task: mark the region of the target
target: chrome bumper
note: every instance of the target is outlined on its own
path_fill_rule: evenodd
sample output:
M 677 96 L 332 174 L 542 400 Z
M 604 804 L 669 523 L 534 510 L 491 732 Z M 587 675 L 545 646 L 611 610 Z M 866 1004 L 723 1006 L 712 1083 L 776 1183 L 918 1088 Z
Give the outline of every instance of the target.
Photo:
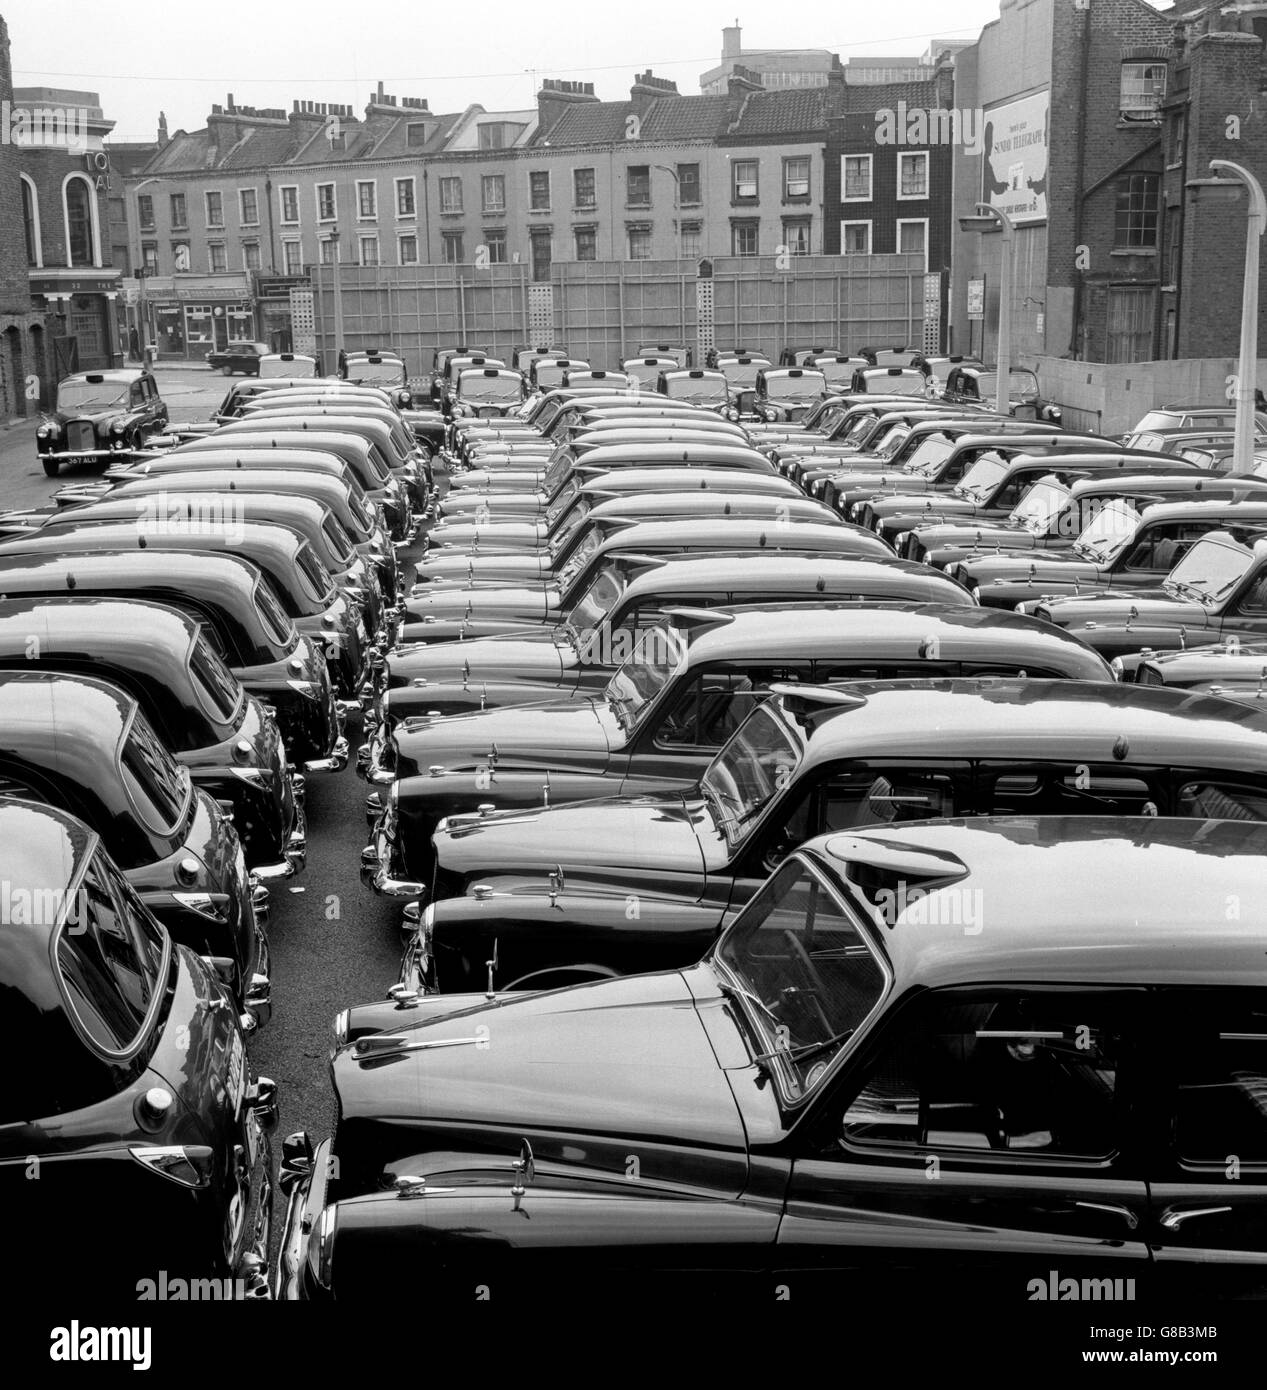
M 360 877 L 362 884 L 381 896 L 418 899 L 426 894 L 426 886 L 420 882 L 396 879 L 389 872 L 389 847 L 385 836 L 380 830 L 374 829 L 372 842 L 363 849 L 361 855 Z
M 296 1301 L 302 1297 L 302 1271 L 309 1237 L 325 1204 L 331 1160 L 332 1141 L 327 1139 L 313 1151 L 306 1134 L 291 1135 L 283 1149 L 298 1140 L 308 1149 L 308 1156 L 289 1154 L 282 1161 L 278 1185 L 287 1198 L 287 1207 L 272 1288 L 273 1298 L 284 1301 Z
M 340 734 L 330 755 L 324 758 L 306 761 L 303 765 L 306 773 L 337 773 L 345 769 L 348 764 L 350 753 L 348 740 L 344 735 Z
M 270 880 L 288 878 L 304 868 L 306 863 L 306 817 L 303 801 L 302 779 L 297 777 L 294 794 L 295 802 L 295 817 L 293 826 L 288 836 L 281 860 L 271 864 L 256 866 L 252 871 L 255 877 L 262 880 Z

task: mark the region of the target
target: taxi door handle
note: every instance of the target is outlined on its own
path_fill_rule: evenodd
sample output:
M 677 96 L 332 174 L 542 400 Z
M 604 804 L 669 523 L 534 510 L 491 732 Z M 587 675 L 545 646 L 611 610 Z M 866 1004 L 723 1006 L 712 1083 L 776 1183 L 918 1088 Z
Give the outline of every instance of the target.
M 1168 1230 L 1175 1231 L 1179 1230 L 1183 1223 L 1191 1219 L 1232 1212 L 1232 1207 L 1227 1205 L 1203 1208 L 1195 1208 L 1182 1210 L 1170 1209 L 1161 1217 L 1161 1225 Z
M 1135 1212 L 1126 1207 L 1120 1205 L 1085 1201 L 1074 1201 L 1076 1207 L 1112 1214 L 1123 1219 L 1130 1230 L 1136 1230 L 1139 1225 L 1139 1219 Z

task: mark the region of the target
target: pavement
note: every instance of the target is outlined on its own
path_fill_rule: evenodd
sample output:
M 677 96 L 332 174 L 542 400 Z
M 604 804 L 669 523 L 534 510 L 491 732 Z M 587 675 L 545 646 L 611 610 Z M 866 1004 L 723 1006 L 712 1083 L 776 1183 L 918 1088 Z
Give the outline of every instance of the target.
M 273 1155 L 279 1157 L 281 1135 L 307 1128 L 316 1142 L 330 1135 L 335 1117 L 327 1064 L 334 1015 L 347 1006 L 381 998 L 397 977 L 403 943 L 399 930 L 401 906 L 378 898 L 359 883 L 359 857 L 368 837 L 363 804 L 371 788 L 357 776 L 352 764 L 342 773 L 307 777 L 308 867 L 292 879 L 272 882 L 270 936 L 273 1015 L 267 1026 L 248 1045 L 257 1071 L 279 1082 L 280 1114 Z M 0 509 L 48 506 L 55 491 L 69 479 L 99 477 L 100 465 L 67 467 L 56 480 L 46 477 L 36 459 L 34 440 L 37 419 L 0 431 Z M 202 366 L 159 364 L 155 373 L 173 421 L 208 419 L 226 392 L 228 380 Z M 360 720 L 350 720 L 347 732 L 354 751 L 361 738 Z M 284 1210 L 280 1196 L 274 1214 L 274 1236 L 279 1236 Z M 413 551 L 404 551 L 402 561 L 416 558 Z

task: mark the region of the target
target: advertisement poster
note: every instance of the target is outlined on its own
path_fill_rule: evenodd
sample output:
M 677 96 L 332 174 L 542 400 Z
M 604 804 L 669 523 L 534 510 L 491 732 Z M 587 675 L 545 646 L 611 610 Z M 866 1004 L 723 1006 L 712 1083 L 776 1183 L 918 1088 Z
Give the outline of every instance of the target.
M 1045 91 L 988 109 L 984 113 L 982 199 L 1007 215 L 1017 224 L 1044 222 L 1047 217 L 1048 120 L 1049 93 Z

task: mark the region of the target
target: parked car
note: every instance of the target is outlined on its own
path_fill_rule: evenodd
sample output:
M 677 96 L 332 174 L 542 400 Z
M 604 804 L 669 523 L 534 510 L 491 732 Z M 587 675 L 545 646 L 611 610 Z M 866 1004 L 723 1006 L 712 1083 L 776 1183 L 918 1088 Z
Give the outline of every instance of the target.
M 534 358 L 525 378 L 530 391 L 546 391 L 565 384 L 564 379 L 570 370 L 587 371 L 590 367 L 590 363 L 584 359 L 572 358 L 565 355 Z
M 333 698 L 328 669 L 321 648 L 299 635 L 258 566 L 230 554 L 105 549 L 96 552 L 0 555 L 0 592 L 10 599 L 30 595 L 57 596 L 72 592 L 86 595 L 137 598 L 175 606 L 201 621 L 210 643 L 242 685 L 275 713 L 290 762 L 306 772 L 338 771 L 347 764 L 348 746 L 342 735 L 343 718 Z
M 782 608 L 836 602 L 932 602 L 967 607 L 972 601 L 961 587 L 923 567 L 896 561 L 765 555 L 756 566 L 744 557 L 699 556 L 670 560 L 630 582 L 596 623 L 580 631 L 569 621 L 536 632 L 526 627 L 497 637 L 407 645 L 389 653 L 377 678 L 374 708 L 366 710 L 366 743 L 358 756 L 358 768 L 367 769 L 396 723 L 410 715 L 467 712 L 601 690 L 631 653 L 645 627 L 681 611 L 697 620 L 712 608 L 759 605 Z
M 670 400 L 682 400 L 735 421 L 739 413 L 726 374 L 720 371 L 700 369 L 662 371 L 657 381 L 657 390 Z
M 681 369 L 689 369 L 693 364 L 693 351 L 687 346 L 662 343 L 650 343 L 644 342 L 638 344 L 634 351 L 633 355 L 638 357 L 655 356 L 672 358 Z
M 752 409 L 756 417 L 769 422 L 797 421 L 802 420 L 810 407 L 827 388 L 823 372 L 808 368 L 794 367 L 763 369 L 757 376 Z
M 1235 428 L 1236 408 L 1234 402 L 1221 406 L 1207 407 L 1199 406 L 1168 405 L 1148 411 L 1126 435 L 1131 435 L 1144 431 L 1176 429 L 1183 430 L 1231 430 Z M 1256 431 L 1267 429 L 1267 414 L 1255 412 Z
M 133 698 L 117 686 L 95 677 L 37 669 L 0 671 L 0 794 L 46 803 L 80 818 L 95 832 L 143 902 L 182 944 L 224 963 L 220 971 L 251 1028 L 268 1022 L 271 1011 L 268 944 L 255 912 L 255 895 L 240 841 L 229 818 L 210 795 L 194 787 L 187 769 L 176 762 Z
M 256 698 L 247 694 L 209 641 L 201 623 L 177 609 L 151 602 L 69 594 L 53 597 L 10 598 L 0 601 L 0 671 L 37 670 L 92 677 L 110 682 L 132 696 L 167 749 L 191 775 L 194 785 L 220 802 L 229 802 L 250 870 L 259 880 L 291 876 L 305 864 L 304 779 L 294 779 L 276 724 Z M 267 894 L 256 897 L 257 914 L 267 912 Z
M 1260 709 L 1267 698 L 1267 639 L 1233 634 L 1221 642 L 1162 651 L 1143 649 L 1138 658 L 1127 663 L 1116 657 L 1111 664 L 1122 680 L 1145 685 L 1160 685 L 1242 701 Z
M 46 805 L 5 797 L 0 800 L 0 879 L 50 908 L 19 916 L 6 911 L 0 930 L 0 986 L 5 996 L 7 1022 L 30 1046 L 30 1066 L 16 1067 L 6 1086 L 0 1136 L 0 1181 L 11 1234 L 24 1248 L 22 1277 L 73 1296 L 133 1302 L 160 1270 L 180 1271 L 183 1277 L 239 1280 L 242 1298 L 266 1297 L 272 1198 L 270 1131 L 276 1122 L 277 1086 L 252 1069 L 236 1009 L 213 964 L 173 941 L 112 862 L 99 835 L 77 818 Z M 93 1240 L 83 1243 L 83 1210 L 75 1195 L 88 1190 L 107 1194 L 93 1209 Z
M 790 591 L 821 587 L 824 598 L 857 601 L 861 599 L 976 604 L 959 584 L 931 568 L 890 559 L 855 559 L 826 554 L 801 555 L 767 550 L 759 555 L 748 553 L 666 556 L 618 556 L 602 570 L 587 594 L 554 624 L 486 619 L 467 614 L 409 624 L 402 629 L 402 641 L 393 654 L 412 677 L 427 674 L 423 668 L 411 669 L 414 654 L 424 663 L 427 649 L 461 643 L 474 676 L 484 658 L 495 664 L 504 657 L 481 658 L 475 640 L 496 635 L 546 639 L 563 628 L 562 639 L 575 649 L 580 641 L 566 632 L 631 629 L 656 620 L 665 605 L 720 607 L 749 601 L 766 593 L 774 602 Z
M 1234 638 L 1259 638 L 1267 634 L 1267 522 L 1261 517 L 1261 504 L 1240 504 L 1247 510 L 1254 508 L 1260 515 L 1228 518 L 1225 529 L 1209 530 L 1194 541 L 1158 586 L 1123 592 L 1113 589 L 1083 597 L 1049 597 L 1026 603 L 1024 607 L 1067 629 L 1108 658 L 1120 658 L 1119 668 L 1124 674 L 1138 664 L 1143 648 L 1153 653 Z
M 980 521 L 991 524 L 1005 519 L 1034 482 L 1049 474 L 1067 481 L 1097 473 L 1116 473 L 1125 476 L 1142 461 L 1140 456 L 1110 449 L 1094 452 L 1086 446 L 1061 447 L 1069 441 L 1044 442 L 1036 435 L 994 448 L 980 456 L 949 493 L 890 494 L 854 506 L 857 522 L 868 526 L 896 548 L 900 537 L 923 526 L 952 522 Z M 1177 472 L 1187 469 L 1193 477 L 1209 477 L 1193 464 L 1172 457 L 1169 466 Z M 1143 455 L 1145 462 L 1157 460 L 1157 455 Z
M 787 853 L 821 832 L 851 835 L 868 824 L 987 815 L 1017 816 L 1033 835 L 1046 816 L 1076 815 L 1208 818 L 1207 793 L 1254 821 L 1267 816 L 1267 720 L 1234 702 L 1137 685 L 1000 676 L 990 679 L 860 681 L 831 686 L 785 683 L 773 687 L 775 697 L 757 706 L 692 786 L 520 810 L 448 816 L 434 831 L 434 913 L 421 924 L 421 938 L 442 990 L 482 985 L 495 935 L 502 987 L 529 980 L 538 988 L 618 972 L 681 967 L 706 949 Z M 638 915 L 621 921 L 629 894 L 637 896 Z M 1006 660 L 1006 646 L 984 659 L 996 671 Z M 401 784 L 401 812 L 410 805 L 405 792 L 430 780 Z M 397 832 L 412 843 L 407 822 Z
M 433 897 L 455 896 L 472 882 L 458 866 L 467 852 L 461 831 L 469 811 L 483 825 L 495 814 L 619 796 L 628 853 L 636 857 L 655 836 L 632 810 L 643 796 L 672 822 L 681 819 L 682 796 L 698 797 L 699 778 L 712 759 L 779 682 L 878 680 L 924 676 L 1009 676 L 1018 672 L 1058 679 L 1112 680 L 1107 665 L 1080 644 L 1064 642 L 1045 624 L 1003 622 L 974 608 L 827 605 L 710 614 L 689 613 L 676 625 L 651 629 L 599 696 L 400 723 L 381 745 L 382 761 L 370 765 L 371 780 L 396 780 L 363 860 L 363 877 L 377 889 L 416 897 L 434 882 Z M 531 841 L 533 854 L 544 842 L 530 829 L 520 846 L 507 842 L 504 872 L 515 873 Z M 610 802 L 596 802 L 594 856 L 600 858 L 615 846 L 600 834 Z M 564 841 L 557 842 L 558 853 L 588 863 L 592 852 Z M 698 880 L 712 852 L 707 849 L 682 871 Z M 492 838 L 514 835 L 502 819 Z M 679 832 L 666 830 L 666 842 L 681 848 Z M 926 706 L 935 726 L 940 704 Z
M 1008 389 L 1009 413 L 1015 416 L 1058 423 L 1063 416 L 1060 407 L 1046 400 L 1042 395 L 1036 374 L 1028 369 L 1012 368 L 1009 373 Z M 998 369 L 960 364 L 948 373 L 942 397 L 948 401 L 969 404 L 994 402 L 998 389 Z
M 855 370 L 849 390 L 853 394 L 870 394 L 875 393 L 926 398 L 930 396 L 928 376 L 917 367 L 890 366 L 859 367 Z M 960 403 L 948 397 L 946 399 L 952 403 Z
M 78 519 L 78 509 L 69 509 L 27 538 L 0 540 L 0 557 L 32 557 L 136 549 L 149 553 L 231 554 L 244 558 L 260 570 L 287 619 L 308 640 L 325 651 L 332 682 L 350 712 L 368 672 L 369 637 L 358 602 L 337 588 L 330 574 L 298 532 L 284 525 L 233 518 L 228 525 L 199 521 L 170 524 L 166 518 L 152 527 L 139 520 Z M 188 516 L 179 493 L 166 506 Z
M 683 365 L 675 355 L 654 354 L 642 354 L 624 359 L 621 363 L 621 372 L 635 381 L 640 389 L 655 391 L 660 374 L 665 371 L 673 371 L 681 369 Z
M 127 368 L 81 373 L 64 378 L 58 385 L 53 413 L 43 415 L 36 431 L 36 450 L 45 475 L 54 478 L 63 462 L 102 461 L 142 449 L 148 437 L 165 429 L 169 415 L 152 374 L 146 369 Z
M 237 341 L 228 343 L 224 348 L 214 349 L 204 354 L 207 366 L 214 370 L 220 370 L 223 375 L 230 376 L 240 372 L 245 375 L 259 375 L 261 358 L 271 352 L 269 343 Z
M 504 416 L 523 402 L 526 394 L 524 380 L 519 373 L 503 368 L 474 366 L 460 372 L 450 395 L 446 400 L 446 408 L 452 420 L 464 416 L 491 418 Z
M 779 358 L 779 366 L 794 367 L 803 367 L 809 358 L 817 356 L 830 356 L 837 357 L 846 355 L 839 348 L 824 345 L 804 347 L 785 347 L 781 352 Z
M 1212 501 L 1189 500 L 1156 502 L 1138 509 L 1128 496 L 1106 502 L 1080 534 L 1068 553 L 977 554 L 948 567 L 947 573 L 974 592 L 984 606 L 1012 608 L 1049 599 L 1086 596 L 1105 591 L 1136 591 L 1156 588 L 1195 543 L 1211 533 L 1242 524 L 1267 523 L 1267 499 L 1255 501 L 1236 498 Z
M 291 352 L 280 352 L 263 355 L 259 358 L 258 375 L 263 378 L 276 378 L 285 379 L 315 377 L 320 375 L 316 358 L 310 355 Z
M 304 1133 L 287 1139 L 281 1181 L 289 1201 L 276 1282 L 281 1297 L 383 1306 L 384 1289 L 406 1289 L 415 1301 L 481 1283 L 503 1293 L 539 1288 L 543 1279 L 624 1275 L 631 1290 L 684 1271 L 793 1277 L 793 1285 L 896 1307 L 915 1277 L 954 1278 L 1005 1310 L 1048 1289 L 1053 1270 L 1092 1297 L 1204 1298 L 1262 1290 L 1258 1176 L 1228 1182 L 1225 1164 L 1261 1134 L 1264 882 L 1267 838 L 1256 825 L 1102 817 L 890 825 L 815 838 L 781 865 L 703 959 L 668 972 L 518 996 L 421 997 L 408 991 L 339 1014 L 331 1069 L 340 1126 L 316 1148 Z M 642 879 L 637 900 L 649 905 L 655 886 Z
M 980 556 L 1031 551 L 1071 552 L 1081 534 L 1111 502 L 1124 501 L 1137 513 L 1149 506 L 1171 502 L 1222 500 L 1267 500 L 1267 479 L 1193 476 L 1187 471 L 1174 472 L 1161 457 L 1154 463 L 1141 459 L 1131 463 L 1128 476 L 1093 474 L 1079 479 L 1050 474 L 1033 483 L 1004 522 L 993 525 L 948 522 L 921 527 L 903 536 L 897 549 L 904 557 L 944 568 L 964 560 L 970 564 Z

